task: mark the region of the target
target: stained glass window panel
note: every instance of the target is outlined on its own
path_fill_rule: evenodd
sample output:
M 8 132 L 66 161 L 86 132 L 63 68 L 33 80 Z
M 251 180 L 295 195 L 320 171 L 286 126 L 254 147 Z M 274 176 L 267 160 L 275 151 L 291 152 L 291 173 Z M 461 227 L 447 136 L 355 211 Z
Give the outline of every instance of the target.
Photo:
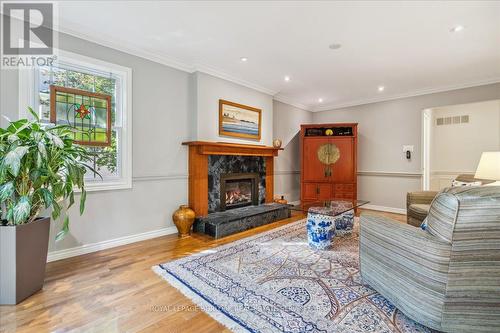
M 82 144 L 95 156 L 90 164 L 103 177 L 88 171 L 85 176 L 87 181 L 103 182 L 112 182 L 121 178 L 121 162 L 122 154 L 121 149 L 122 119 L 122 107 L 121 100 L 122 96 L 121 83 L 121 77 L 117 74 L 97 69 L 91 65 L 87 66 L 81 63 L 74 63 L 70 61 L 60 61 L 57 65 L 38 67 L 34 77 L 35 88 L 38 92 L 35 105 L 42 122 L 50 123 L 51 96 L 50 85 L 85 90 L 88 92 L 104 94 L 111 96 L 111 144 L 107 146 Z M 82 133 L 74 139 L 88 141 L 90 135 Z M 60 107 L 57 116 L 57 122 L 61 124 L 64 114 Z M 101 137 L 103 131 L 98 128 L 95 132 L 97 138 Z M 104 122 L 98 116 L 96 120 L 100 123 Z M 99 108 L 99 104 L 93 106 Z
M 74 130 L 74 138 L 76 142 L 83 145 L 98 146 L 109 146 L 111 143 L 111 96 L 103 94 L 91 92 L 79 89 L 69 88 L 52 85 L 50 87 L 51 102 L 50 121 L 57 124 L 63 124 L 71 126 Z

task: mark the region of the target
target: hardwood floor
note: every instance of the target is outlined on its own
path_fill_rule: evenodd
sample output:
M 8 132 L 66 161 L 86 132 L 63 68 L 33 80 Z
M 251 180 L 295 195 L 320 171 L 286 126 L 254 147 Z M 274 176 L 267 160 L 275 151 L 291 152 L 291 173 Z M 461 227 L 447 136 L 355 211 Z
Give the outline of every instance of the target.
M 150 268 L 154 265 L 165 262 L 281 226 L 304 218 L 302 214 L 295 213 L 291 218 L 221 239 L 216 241 L 207 236 L 196 234 L 189 238 L 180 239 L 175 235 L 171 235 L 144 241 L 94 253 L 49 263 L 43 290 L 16 306 L 0 306 L 0 332 L 43 332 L 54 331 L 63 332 L 73 330 L 80 332 L 202 332 L 230 332 L 226 328 L 201 311 L 187 298 L 154 273 Z M 405 222 L 405 215 L 376 212 L 372 213 L 381 214 Z

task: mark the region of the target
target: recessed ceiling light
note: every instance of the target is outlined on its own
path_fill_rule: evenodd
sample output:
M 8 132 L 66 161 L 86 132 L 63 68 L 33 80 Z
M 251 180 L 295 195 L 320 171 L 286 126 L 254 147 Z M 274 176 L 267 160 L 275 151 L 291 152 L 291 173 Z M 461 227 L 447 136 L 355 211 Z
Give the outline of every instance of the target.
M 248 58 L 246 57 L 242 57 L 239 59 L 243 62 L 247 62 L 248 60 Z
M 378 89 L 379 92 L 383 92 L 385 90 L 385 86 L 379 86 Z
M 285 76 L 284 79 L 284 81 L 289 82 L 290 80 L 290 76 Z
M 464 30 L 464 26 L 460 25 L 457 25 L 453 27 L 449 30 L 452 32 L 459 32 Z
M 329 48 L 333 50 L 335 50 L 341 48 L 341 44 L 337 43 L 333 43 L 329 45 Z
M 320 103 L 324 102 L 323 101 L 323 98 L 319 98 L 318 101 Z

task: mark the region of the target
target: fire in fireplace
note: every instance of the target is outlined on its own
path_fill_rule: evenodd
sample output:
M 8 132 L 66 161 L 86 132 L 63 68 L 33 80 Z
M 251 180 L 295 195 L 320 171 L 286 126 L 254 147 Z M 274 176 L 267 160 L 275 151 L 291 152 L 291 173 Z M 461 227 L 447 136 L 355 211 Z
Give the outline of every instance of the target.
M 223 211 L 229 209 L 258 204 L 258 191 L 259 177 L 258 173 L 230 173 L 228 174 L 222 174 L 220 183 L 221 187 L 220 210 Z
M 244 203 L 251 203 L 252 196 L 251 191 L 252 190 L 251 186 L 251 182 L 247 181 L 227 181 L 226 184 L 226 197 L 225 199 L 226 203 L 226 207 L 229 205 L 234 205 Z

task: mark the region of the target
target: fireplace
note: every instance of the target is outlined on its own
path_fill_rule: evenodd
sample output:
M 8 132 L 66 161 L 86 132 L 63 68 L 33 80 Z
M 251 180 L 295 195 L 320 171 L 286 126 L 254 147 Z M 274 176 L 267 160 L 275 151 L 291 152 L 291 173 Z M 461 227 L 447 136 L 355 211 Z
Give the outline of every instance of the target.
M 258 189 L 259 183 L 259 173 L 229 173 L 220 175 L 220 211 L 252 205 L 259 205 L 259 193 Z

